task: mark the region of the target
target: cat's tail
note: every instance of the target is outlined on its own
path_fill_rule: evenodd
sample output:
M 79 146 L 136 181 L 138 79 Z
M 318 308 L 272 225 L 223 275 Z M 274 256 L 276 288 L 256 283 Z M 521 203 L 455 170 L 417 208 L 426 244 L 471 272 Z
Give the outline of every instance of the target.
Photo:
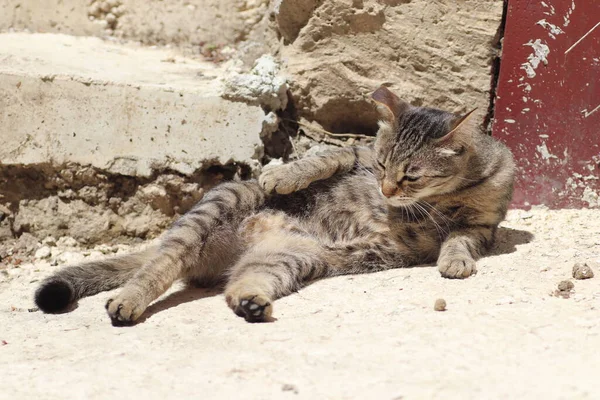
M 130 279 L 140 267 L 155 256 L 158 247 L 151 247 L 140 252 L 84 263 L 64 268 L 44 280 L 35 292 L 35 302 L 39 309 L 48 313 L 55 313 L 64 311 L 71 305 L 81 298 L 120 287 Z

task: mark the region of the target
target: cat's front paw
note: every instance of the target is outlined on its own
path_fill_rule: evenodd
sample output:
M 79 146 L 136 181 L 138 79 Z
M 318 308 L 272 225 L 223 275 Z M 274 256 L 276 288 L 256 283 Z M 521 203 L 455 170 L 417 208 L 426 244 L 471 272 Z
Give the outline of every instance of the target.
M 438 268 L 442 276 L 446 278 L 455 279 L 463 279 L 475 274 L 477 273 L 476 267 L 476 263 L 473 259 L 467 258 L 456 258 L 452 259 L 443 259 L 438 261 Z
M 115 297 L 108 300 L 105 306 L 112 323 L 115 326 L 124 326 L 133 324 L 142 314 L 145 310 L 147 306 L 143 300 L 143 297 L 136 293 L 125 289 Z
M 307 187 L 311 183 L 304 180 L 300 177 L 291 173 L 289 165 L 286 164 L 282 165 L 267 167 L 259 177 L 259 183 L 266 193 L 271 193 L 275 192 L 279 194 L 289 194 Z
M 244 318 L 248 322 L 269 322 L 273 320 L 271 316 L 273 311 L 272 301 L 266 297 L 262 295 L 244 294 L 239 296 L 230 294 L 226 296 L 227 303 L 237 316 Z

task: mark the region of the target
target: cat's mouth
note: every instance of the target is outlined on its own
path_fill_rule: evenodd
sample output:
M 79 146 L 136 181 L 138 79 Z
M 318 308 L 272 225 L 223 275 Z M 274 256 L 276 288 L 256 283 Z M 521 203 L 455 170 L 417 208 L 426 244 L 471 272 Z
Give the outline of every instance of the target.
M 393 207 L 405 207 L 414 204 L 416 201 L 416 199 L 410 197 L 406 197 L 405 196 L 401 197 L 394 197 L 386 198 L 387 204 Z

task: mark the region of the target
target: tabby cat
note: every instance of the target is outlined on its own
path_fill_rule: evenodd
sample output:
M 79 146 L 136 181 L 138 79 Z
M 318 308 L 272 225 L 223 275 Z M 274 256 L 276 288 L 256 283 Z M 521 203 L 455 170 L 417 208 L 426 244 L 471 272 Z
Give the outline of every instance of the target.
M 226 302 L 235 313 L 250 322 L 272 321 L 273 301 L 298 290 L 305 283 L 322 277 L 369 272 L 436 262 L 442 277 L 465 279 L 476 272 L 476 260 L 492 245 L 498 225 L 505 216 L 512 193 L 514 170 L 512 155 L 506 147 L 478 130 L 467 115 L 462 117 L 436 109 L 410 106 L 382 85 L 372 96 L 382 116 L 376 140 L 372 147 L 341 148 L 279 166 L 267 168 L 257 181 L 223 183 L 210 191 L 164 235 L 159 245 L 138 253 L 64 268 L 45 280 L 35 293 L 35 302 L 44 312 L 61 312 L 82 297 L 123 286 L 120 292 L 107 301 L 106 308 L 114 325 L 131 324 L 179 278 L 205 286 L 224 284 Z

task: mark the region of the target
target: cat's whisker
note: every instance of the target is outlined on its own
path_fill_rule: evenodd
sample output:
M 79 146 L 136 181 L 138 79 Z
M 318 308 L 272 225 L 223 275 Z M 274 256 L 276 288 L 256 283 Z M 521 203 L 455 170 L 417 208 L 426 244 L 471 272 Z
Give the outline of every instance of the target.
M 409 217 L 413 217 L 409 220 L 412 222 L 412 220 L 416 220 L 417 219 L 415 215 L 411 206 L 412 205 L 409 205 L 405 207 L 409 216 Z
M 416 209 L 418 209 L 421 214 L 427 217 L 433 222 L 439 235 L 439 226 L 434 219 L 432 219 L 428 212 L 422 206 L 417 203 L 415 205 Z
M 448 233 L 447 231 L 443 229 L 428 211 L 421 205 L 417 203 L 414 204 L 421 209 L 425 214 L 433 223 L 436 228 L 437 233 L 441 240 L 445 239 L 444 238 Z
M 400 217 L 401 221 L 399 221 L 403 223 L 405 222 L 404 219 L 404 208 L 402 207 L 400 207 L 400 211 L 401 213 L 400 215 L 401 219 Z
M 449 231 L 450 229 L 449 221 L 450 223 L 450 221 L 448 217 L 441 212 L 434 206 L 428 202 L 424 200 L 419 200 L 422 202 L 426 205 L 430 207 L 431 211 L 433 211 L 436 215 L 440 217 L 440 218 L 446 225 Z
M 372 170 L 363 165 L 359 164 L 357 167 L 357 171 L 359 171 L 365 173 L 366 173 L 371 176 L 375 176 L 375 175 Z
M 415 206 L 415 210 L 419 212 L 420 216 L 423 217 L 425 216 L 421 210 L 420 209 L 417 202 L 413 205 Z M 426 230 L 422 223 L 421 222 L 419 218 L 417 221 L 421 229 L 421 231 L 426 232 Z M 411 206 L 412 208 L 412 205 Z

